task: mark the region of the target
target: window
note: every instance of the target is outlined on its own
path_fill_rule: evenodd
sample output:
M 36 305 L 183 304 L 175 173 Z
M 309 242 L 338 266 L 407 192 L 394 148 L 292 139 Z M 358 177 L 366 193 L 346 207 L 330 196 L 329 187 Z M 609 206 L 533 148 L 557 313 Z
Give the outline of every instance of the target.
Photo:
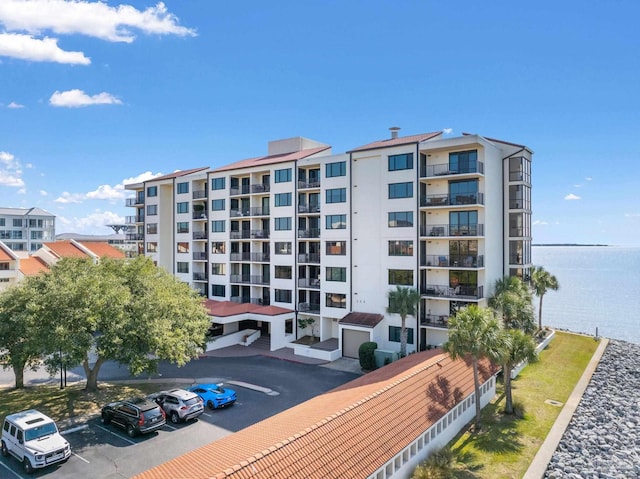
M 5 225 L 5 218 L 0 218 L 0 226 L 4 227 Z
M 187 222 L 178 222 L 177 225 L 177 233 L 189 233 L 189 223 Z
M 326 293 L 325 299 L 326 301 L 326 306 L 328 307 L 341 308 L 346 309 L 346 295 L 342 294 Z
M 291 290 L 289 290 L 275 289 L 275 302 L 291 303 L 292 295 L 292 294 Z
M 189 243 L 187 242 L 178 242 L 177 245 L 177 252 L 180 253 L 188 253 L 189 251 Z
M 346 241 L 326 241 L 326 255 L 346 255 Z
M 346 282 L 346 267 L 326 267 L 326 281 Z
M 292 243 L 290 242 L 275 242 L 275 254 L 278 255 L 290 255 L 292 252 Z
M 413 211 L 406 211 L 404 212 L 388 212 L 388 227 L 413 227 Z
M 225 289 L 225 285 L 221 285 L 213 284 L 211 288 L 211 295 L 217 297 L 225 297 L 226 294 Z
M 13 226 L 16 227 L 22 227 L 22 219 L 13 219 Z
M 477 150 L 468 150 L 470 151 L 453 152 L 449 154 L 449 171 L 457 173 L 472 173 L 477 171 Z
M 326 164 L 325 175 L 327 178 L 331 177 L 335 177 L 346 176 L 346 162 L 343 161 L 339 162 L 330 163 Z
M 152 186 L 147 188 L 147 197 L 156 197 L 157 195 L 157 186 Z
M 156 205 L 147 205 L 146 209 L 146 213 L 148 216 L 157 215 L 157 210 L 158 206 Z
M 275 194 L 275 205 L 276 207 L 285 206 L 290 206 L 292 201 L 292 197 L 291 193 L 278 193 L 280 194 Z
M 214 190 L 221 190 L 225 189 L 225 179 L 226 178 L 223 177 L 219 178 L 212 178 L 211 183 L 211 189 Z
M 285 169 L 280 169 L 275 171 L 275 180 L 274 178 L 275 183 L 290 182 L 292 177 L 292 170 L 289 168 Z
M 211 266 L 211 274 L 214 275 L 225 275 L 225 264 L 223 263 L 212 263 Z
M 475 204 L 478 200 L 478 180 L 469 180 L 467 181 L 462 181 L 450 182 L 449 186 L 450 204 L 454 205 Z
M 211 203 L 211 207 L 212 211 L 223 211 L 225 208 L 225 199 L 213 199 Z
M 474 236 L 478 235 L 478 215 L 477 211 L 459 211 L 455 212 L 450 212 L 449 217 L 450 235 L 452 236 L 469 235 Z
M 275 230 L 281 231 L 284 230 L 291 230 L 291 217 L 279 217 L 281 218 L 276 218 L 274 219 L 275 223 Z
M 413 241 L 388 241 L 388 256 L 413 256 Z
M 149 234 L 157 234 L 158 229 L 157 228 L 158 224 L 156 223 L 150 223 L 146 225 L 146 233 Z
M 338 188 L 336 189 L 330 189 L 326 190 L 326 203 L 341 203 L 346 202 L 346 188 Z
M 178 202 L 177 205 L 177 212 L 178 214 L 183 213 L 188 213 L 189 211 L 189 203 L 187 202 Z
M 326 229 L 346 229 L 346 215 L 326 215 Z
M 389 342 L 401 342 L 401 327 L 395 326 L 389 326 Z M 406 328 L 407 334 L 407 344 L 414 344 L 414 339 L 413 328 Z
M 408 153 L 406 154 L 392 155 L 388 157 L 388 171 L 393 171 L 411 169 L 413 168 L 413 153 Z
M 225 242 L 212 242 L 212 253 L 215 254 L 224 254 L 225 252 Z
M 388 284 L 393 285 L 406 285 L 410 286 L 413 285 L 413 270 L 402 270 L 390 269 L 388 272 Z
M 275 266 L 275 278 L 282 279 L 291 279 L 292 277 L 292 267 L 290 266 Z
M 409 182 L 402 183 L 393 183 L 388 185 L 388 195 L 389 199 L 402 198 L 409 198 L 413 197 L 413 183 Z
M 187 262 L 177 262 L 177 273 L 189 273 L 189 263 Z
M 225 220 L 215 220 L 217 221 L 212 221 L 212 232 L 224 232 L 225 230 Z
M 157 242 L 147 242 L 146 247 L 146 252 L 151 253 L 157 252 Z
M 189 192 L 189 186 L 188 182 L 182 182 L 177 184 L 177 193 L 180 194 L 184 194 Z

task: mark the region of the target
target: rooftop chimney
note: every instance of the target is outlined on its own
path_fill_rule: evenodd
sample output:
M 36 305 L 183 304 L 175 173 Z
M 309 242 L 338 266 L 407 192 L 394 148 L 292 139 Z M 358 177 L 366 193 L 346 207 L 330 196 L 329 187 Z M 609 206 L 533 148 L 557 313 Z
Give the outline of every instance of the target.
M 400 127 L 390 127 L 389 129 L 391 132 L 391 139 L 395 139 L 398 138 L 398 132 L 400 129 Z

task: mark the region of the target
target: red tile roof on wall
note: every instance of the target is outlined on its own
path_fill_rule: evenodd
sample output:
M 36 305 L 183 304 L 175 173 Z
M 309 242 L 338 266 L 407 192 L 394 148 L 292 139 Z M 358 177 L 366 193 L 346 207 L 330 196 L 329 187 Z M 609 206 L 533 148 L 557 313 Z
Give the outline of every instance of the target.
M 161 180 L 172 179 L 203 171 L 209 170 L 209 167 L 201 167 L 185 170 L 181 170 L 165 175 L 153 178 L 144 182 L 151 182 Z
M 203 303 L 211 316 L 225 317 L 248 313 L 270 316 L 275 316 L 281 314 L 292 312 L 292 310 L 275 306 L 264 306 L 251 303 L 237 303 L 229 301 L 219 301 L 208 299 Z
M 516 147 L 522 148 L 526 148 L 526 146 L 524 145 L 514 143 L 501 140 L 483 136 L 481 137 L 485 139 L 492 142 L 500 143 Z M 475 134 L 464 132 L 461 134 L 464 136 L 470 136 Z
M 49 267 L 43 260 L 38 257 L 31 256 L 29 257 L 20 259 L 19 271 L 26 276 L 31 276 L 39 274 L 43 272 L 49 271 Z
M 89 250 L 99 258 L 106 257 L 117 259 L 124 258 L 126 257 L 125 253 L 121 250 L 108 243 L 104 242 L 96 242 L 84 241 L 79 243 Z
M 2 248 L 0 246 L 0 261 L 11 261 L 15 259 L 14 257 L 13 257 L 6 251 Z
M 134 479 L 207 479 L 211 478 L 256 479 L 288 478 L 293 479 L 362 478 L 373 473 L 394 457 L 462 400 L 474 391 L 472 366 L 470 362 L 459 360 L 454 361 L 439 349 L 411 355 L 247 428 L 137 475 Z M 488 361 L 481 361 L 481 382 L 488 380 L 495 371 Z
M 85 252 L 75 245 L 70 241 L 58 241 L 54 242 L 49 242 L 43 243 L 57 258 L 70 257 L 90 257 Z
M 312 148 L 284 154 L 264 156 L 242 160 L 213 170 L 213 172 L 219 172 L 238 169 L 281 163 L 303 159 L 329 149 L 332 148 L 329 146 L 324 146 L 322 147 Z
M 434 138 L 443 134 L 441 130 L 437 132 L 426 133 L 422 134 L 395 138 L 390 138 L 385 140 L 377 141 L 350 150 L 350 152 L 354 152 L 368 150 L 398 146 L 408 144 L 417 143 Z
M 341 324 L 345 324 L 358 326 L 362 326 L 371 328 L 377 325 L 383 320 L 384 316 L 380 314 L 371 313 L 367 313 L 351 312 L 338 321 Z

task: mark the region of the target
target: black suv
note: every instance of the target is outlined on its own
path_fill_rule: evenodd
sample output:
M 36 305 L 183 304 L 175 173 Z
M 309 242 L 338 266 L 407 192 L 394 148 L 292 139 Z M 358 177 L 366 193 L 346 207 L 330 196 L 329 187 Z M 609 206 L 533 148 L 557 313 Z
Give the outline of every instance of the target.
M 166 422 L 165 414 L 161 407 L 157 404 L 144 398 L 133 398 L 135 399 L 114 402 L 106 405 L 102 408 L 101 416 L 103 424 L 108 424 L 113 423 L 125 429 L 128 435 L 133 437 L 139 434 L 149 433 L 163 426 Z

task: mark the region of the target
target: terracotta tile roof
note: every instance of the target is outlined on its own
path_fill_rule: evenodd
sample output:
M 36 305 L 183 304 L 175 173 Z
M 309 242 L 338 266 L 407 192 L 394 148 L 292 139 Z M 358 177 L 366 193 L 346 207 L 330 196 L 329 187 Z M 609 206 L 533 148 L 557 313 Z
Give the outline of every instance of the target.
M 495 142 L 504 144 L 521 148 L 526 148 L 526 146 L 524 145 L 514 143 L 496 139 L 491 138 L 483 136 L 481 137 L 485 139 L 492 142 Z M 470 136 L 475 134 L 463 132 L 462 135 L 465 136 Z
M 261 422 L 137 475 L 134 479 L 207 479 L 211 478 L 256 479 L 290 478 L 297 479 L 358 478 L 370 475 L 401 451 L 459 402 L 474 391 L 472 364 L 461 359 L 454 361 L 438 349 L 411 355 Z M 486 381 L 495 371 L 487 361 L 482 361 L 480 370 L 481 382 Z
M 35 256 L 31 256 L 29 257 L 20 259 L 19 271 L 26 276 L 31 276 L 39 274 L 39 273 L 48 271 L 49 269 L 48 265 L 40 258 Z
M 196 168 L 185 170 L 181 170 L 165 175 L 157 177 L 151 179 L 146 181 L 145 183 L 150 182 L 161 180 L 177 178 L 191 174 L 203 171 L 209 170 L 209 167 L 199 167 L 201 168 Z
M 43 244 L 50 250 L 52 254 L 59 258 L 66 257 L 89 257 L 89 255 L 84 252 L 70 241 L 58 241 L 54 242 L 47 242 Z
M 126 257 L 125 253 L 121 250 L 106 242 L 100 242 L 84 241 L 79 243 L 89 250 L 98 257 L 101 258 L 106 256 L 112 258 L 118 259 Z
M 219 172 L 238 169 L 274 164 L 297 160 L 305 158 L 327 150 L 331 148 L 330 146 L 324 146 L 315 148 L 302 150 L 290 153 L 252 158 L 239 161 L 213 170 L 213 172 Z
M 350 150 L 350 152 L 354 152 L 389 147 L 421 142 L 427 140 L 432 139 L 438 136 L 442 135 L 442 131 L 427 133 L 403 137 L 399 137 L 394 139 L 390 138 L 385 140 L 377 141 Z
M 341 324 L 346 324 L 351 325 L 362 326 L 371 328 L 377 325 L 383 320 L 384 316 L 380 314 L 351 312 L 338 321 Z
M 259 315 L 273 316 L 285 313 L 292 312 L 292 310 L 275 306 L 265 306 L 248 303 L 237 303 L 229 301 L 218 301 L 209 299 L 205 300 L 204 304 L 210 315 L 214 316 L 223 317 L 231 316 L 246 313 L 261 314 Z
M 0 247 L 0 261 L 11 261 L 15 259 L 15 258 L 8 253 L 4 248 Z

